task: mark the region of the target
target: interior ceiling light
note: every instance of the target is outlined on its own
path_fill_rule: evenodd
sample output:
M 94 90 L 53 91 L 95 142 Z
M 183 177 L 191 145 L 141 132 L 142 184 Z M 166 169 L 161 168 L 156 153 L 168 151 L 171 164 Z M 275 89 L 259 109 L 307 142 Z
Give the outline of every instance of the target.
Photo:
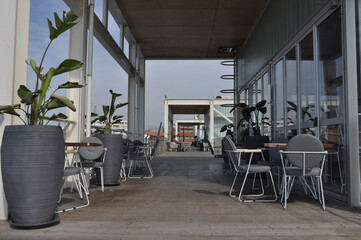
M 235 47 L 223 46 L 224 47 L 219 47 L 218 52 L 221 53 L 231 53 L 235 51 Z

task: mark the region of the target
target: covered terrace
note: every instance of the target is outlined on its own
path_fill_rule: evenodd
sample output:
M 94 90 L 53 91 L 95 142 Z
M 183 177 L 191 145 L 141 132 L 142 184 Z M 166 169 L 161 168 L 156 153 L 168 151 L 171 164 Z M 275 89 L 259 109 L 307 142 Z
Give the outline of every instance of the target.
M 67 112 L 71 125 L 64 133 L 66 140 L 77 142 L 90 135 L 90 117 L 92 97 L 92 77 L 92 42 L 95 37 L 128 75 L 128 129 L 131 140 L 143 138 L 145 126 L 145 69 L 147 60 L 166 59 L 231 59 L 234 63 L 234 75 L 228 77 L 233 81 L 233 103 L 245 102 L 251 107 L 261 100 L 266 100 L 271 127 L 262 126 L 262 134 L 272 139 L 289 138 L 302 133 L 312 134 L 324 142 L 333 141 L 337 151 L 329 160 L 329 180 L 325 187 L 327 211 L 323 212 L 316 201 L 301 191 L 292 193 L 287 211 L 278 203 L 241 203 L 227 196 L 234 175 L 224 173 L 225 166 L 219 161 L 214 166 L 212 156 L 207 152 L 164 153 L 153 160 L 155 175 L 153 179 L 132 179 L 116 187 L 108 187 L 104 194 L 95 188 L 91 189 L 91 206 L 63 214 L 61 224 L 48 229 L 24 232 L 10 229 L 6 221 L 8 214 L 3 187 L 0 181 L 0 239 L 62 239 L 69 237 L 96 239 L 238 239 L 303 238 L 321 239 L 360 238 L 360 118 L 360 64 L 361 34 L 359 26 L 361 19 L 361 0 L 187 0 L 183 1 L 173 0 L 63 0 L 79 17 L 79 24 L 70 30 L 69 45 L 69 57 L 83 62 L 85 67 L 69 74 L 68 80 L 88 85 L 84 89 L 68 89 L 68 97 L 73 99 L 78 112 Z M 30 0 L 3 0 L 0 4 L 1 43 L 0 68 L 1 74 L 0 102 L 6 104 L 17 103 L 16 92 L 19 84 L 26 84 L 27 67 L 23 61 L 28 58 L 28 45 Z M 120 39 L 115 40 L 108 31 L 108 16 L 113 17 L 119 28 Z M 20 124 L 15 118 L 0 114 L 0 138 L 6 125 Z M 102 16 L 94 15 L 94 4 L 102 4 Z M 237 123 L 241 116 L 238 109 L 234 112 L 233 123 Z M 240 142 L 240 130 L 234 130 L 234 140 Z M 165 132 L 166 138 L 169 125 L 166 109 Z

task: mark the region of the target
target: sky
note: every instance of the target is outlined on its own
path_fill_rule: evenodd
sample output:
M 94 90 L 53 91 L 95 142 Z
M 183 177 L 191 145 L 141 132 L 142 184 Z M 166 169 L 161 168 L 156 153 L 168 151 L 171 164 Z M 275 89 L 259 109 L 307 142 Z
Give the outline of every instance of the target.
M 145 78 L 146 86 L 146 113 L 145 128 L 156 130 L 161 122 L 164 118 L 164 97 L 173 98 L 211 98 L 219 95 L 224 96 L 219 90 L 232 88 L 232 82 L 221 80 L 220 76 L 224 74 L 232 74 L 232 68 L 220 65 L 220 61 L 216 60 L 147 60 Z M 108 91 L 111 89 L 115 92 L 123 94 L 116 103 L 127 102 L 128 80 L 128 76 L 101 45 L 98 41 L 94 38 L 92 110 L 100 114 L 102 105 L 110 105 L 110 95 Z M 69 11 L 68 6 L 61 0 L 31 0 L 30 26 L 29 47 L 29 59 L 32 58 L 39 64 L 45 48 L 49 42 L 48 31 L 47 18 L 54 22 L 53 12 L 57 12 L 60 16 L 64 10 Z M 68 50 L 69 32 L 66 32 L 53 41 L 44 61 L 44 73 L 50 68 L 58 66 L 64 59 L 68 58 Z M 115 40 L 119 39 L 119 34 L 117 26 L 113 19 L 109 18 L 108 22 L 109 26 L 108 29 Z M 28 88 L 33 89 L 35 84 L 35 75 L 29 67 L 28 74 Z M 66 81 L 66 74 L 54 77 L 52 84 L 53 88 Z M 95 12 L 101 20 L 102 0 L 95 0 Z M 127 111 L 127 107 L 117 110 L 117 115 L 124 115 L 126 120 Z M 64 91 L 57 95 L 65 96 L 66 92 Z M 186 118 L 186 116 L 180 116 L 176 118 Z M 128 50 L 127 44 L 124 52 Z

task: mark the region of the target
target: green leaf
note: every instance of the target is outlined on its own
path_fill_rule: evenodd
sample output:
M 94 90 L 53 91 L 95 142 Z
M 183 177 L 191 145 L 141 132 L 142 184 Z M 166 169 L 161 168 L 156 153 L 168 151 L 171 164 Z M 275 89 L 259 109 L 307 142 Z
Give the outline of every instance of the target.
M 3 113 L 11 115 L 20 116 L 20 114 L 19 114 L 14 110 L 16 109 L 20 109 L 20 104 L 16 104 L 12 105 L 0 105 L 0 112 Z
M 91 121 L 91 124 L 95 124 L 94 123 L 99 120 L 99 117 L 96 118 Z
M 59 101 L 70 109 L 75 112 L 76 111 L 76 107 L 74 106 L 73 101 L 72 101 L 65 97 L 54 95 L 56 94 L 52 94 L 51 97 L 51 99 L 55 99 Z
M 97 113 L 91 112 L 91 117 L 97 117 L 99 115 Z
M 129 104 L 127 103 L 119 103 L 121 104 L 117 104 L 115 108 L 117 109 L 125 106 Z
M 17 93 L 21 100 L 21 103 L 28 105 L 32 104 L 36 98 L 39 94 L 40 93 L 36 92 L 32 93 L 26 86 L 22 85 L 21 84 L 17 92 Z
M 109 112 L 109 106 L 103 105 L 102 107 L 104 116 L 106 116 Z
M 116 98 L 120 96 L 121 96 L 121 94 L 115 93 L 111 90 L 108 91 L 110 92 L 112 96 L 111 100 L 109 117 L 111 117 L 114 113 L 116 109 L 114 105 L 115 103 Z
M 81 68 L 83 65 L 84 64 L 79 61 L 74 59 L 66 59 L 55 69 L 54 76 L 67 72 L 68 72 Z
M 57 38 L 58 36 L 72 27 L 77 23 L 73 22 L 78 18 L 75 14 L 70 11 L 65 16 L 65 12 L 63 12 L 63 21 L 61 20 L 56 12 L 54 12 L 54 16 L 56 28 L 54 27 L 53 27 L 52 23 L 48 18 L 47 21 L 48 21 L 49 35 L 50 40 L 53 40 Z
M 61 113 L 57 114 L 54 114 L 50 117 L 49 121 L 56 119 L 65 119 L 69 118 L 65 115 Z
M 99 121 L 103 122 L 107 120 L 107 117 L 105 116 L 100 116 L 99 119 Z
M 113 119 L 114 120 L 121 119 L 125 116 L 119 115 L 118 116 L 114 116 Z
M 120 123 L 122 120 L 123 119 L 120 119 L 116 120 L 113 122 L 112 121 L 112 125 Z
M 65 83 L 58 86 L 59 89 L 63 88 L 66 89 L 77 88 L 81 88 L 87 85 L 83 84 L 79 84 L 78 82 L 69 82 L 69 81 Z
M 267 108 L 265 107 L 261 107 L 263 108 L 258 109 L 262 114 L 266 114 L 267 112 Z
M 40 89 L 39 99 L 39 103 L 42 103 L 48 89 L 54 73 L 54 68 L 50 68 L 48 72 L 47 72 L 45 76 L 45 80 L 42 81 Z
M 264 107 L 265 106 L 267 101 L 265 100 L 263 100 L 259 102 L 256 104 L 256 109 L 258 110 Z
M 66 105 L 62 102 L 57 99 L 53 99 L 46 105 L 46 109 L 50 110 L 63 107 L 66 107 Z
M 36 64 L 35 60 L 32 57 L 30 60 L 30 62 L 29 62 L 25 60 L 26 64 L 30 66 L 31 66 L 31 67 L 38 77 L 39 77 L 42 75 L 40 74 L 43 69 L 43 67 L 41 68 L 37 67 Z

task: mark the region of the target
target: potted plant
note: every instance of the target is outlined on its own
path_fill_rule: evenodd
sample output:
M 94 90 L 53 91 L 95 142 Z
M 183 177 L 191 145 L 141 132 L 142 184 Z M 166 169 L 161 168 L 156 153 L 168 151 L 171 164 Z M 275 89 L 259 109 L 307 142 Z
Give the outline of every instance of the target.
M 45 50 L 39 65 L 31 58 L 27 64 L 32 68 L 36 75 L 35 91 L 30 91 L 26 86 L 21 85 L 17 92 L 22 104 L 0 105 L 0 113 L 4 113 L 17 116 L 23 121 L 25 125 L 6 126 L 4 132 L 1 151 L 1 160 L 3 184 L 11 218 L 11 226 L 18 228 L 34 228 L 50 226 L 59 223 L 59 219 L 55 214 L 60 191 L 61 190 L 65 159 L 63 133 L 61 127 L 47 125 L 52 119 L 67 119 L 63 113 L 54 114 L 48 118 L 46 114 L 51 110 L 63 107 L 67 107 L 74 111 L 76 110 L 72 101 L 65 97 L 54 94 L 60 89 L 79 88 L 84 86 L 74 82 L 68 82 L 59 85 L 52 93 L 48 94 L 53 76 L 68 72 L 82 67 L 82 63 L 73 59 L 66 59 L 56 68 L 51 67 L 47 72 L 43 73 L 43 63 L 50 45 L 56 38 L 76 24 L 77 16 L 71 11 L 67 13 L 63 12 L 62 19 L 54 12 L 55 27 L 48 18 L 49 36 L 50 41 Z M 19 111 L 25 112 L 25 118 L 20 115 Z
M 92 113 L 93 118 L 92 123 L 99 122 L 105 125 L 105 129 L 98 129 L 95 136 L 101 140 L 103 144 L 107 149 L 107 153 L 104 162 L 103 172 L 104 174 L 104 186 L 110 186 L 119 185 L 119 176 L 121 165 L 123 160 L 124 146 L 124 142 L 122 136 L 116 134 L 112 134 L 112 126 L 121 122 L 123 116 L 119 115 L 114 115 L 116 110 L 128 104 L 129 103 L 123 103 L 115 104 L 116 98 L 121 96 L 121 94 L 115 93 L 110 89 L 111 99 L 110 105 L 102 105 L 103 115 L 99 115 L 96 113 Z

